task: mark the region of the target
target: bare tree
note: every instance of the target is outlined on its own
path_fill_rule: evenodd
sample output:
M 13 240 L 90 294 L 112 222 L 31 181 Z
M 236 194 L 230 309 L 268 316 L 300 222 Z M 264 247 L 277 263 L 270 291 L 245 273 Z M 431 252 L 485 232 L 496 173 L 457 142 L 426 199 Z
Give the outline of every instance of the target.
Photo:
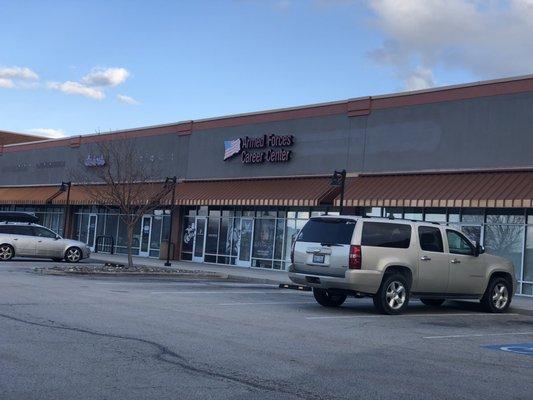
M 120 221 L 125 225 L 127 234 L 128 266 L 133 266 L 132 254 L 133 236 L 135 227 L 140 221 L 144 214 L 152 213 L 156 208 L 160 207 L 168 197 L 174 187 L 166 182 L 157 182 L 160 173 L 156 167 L 154 160 L 143 155 L 131 140 L 104 140 L 93 145 L 80 161 L 79 169 L 73 172 L 73 179 L 95 203 L 110 209 L 118 209 Z

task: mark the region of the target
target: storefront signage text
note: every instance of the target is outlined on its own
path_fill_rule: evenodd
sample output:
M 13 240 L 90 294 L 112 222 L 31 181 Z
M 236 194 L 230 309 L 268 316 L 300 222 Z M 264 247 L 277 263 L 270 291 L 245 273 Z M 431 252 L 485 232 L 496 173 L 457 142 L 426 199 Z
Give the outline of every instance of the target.
M 273 163 L 289 162 L 293 151 L 284 149 L 283 147 L 292 147 L 294 143 L 294 135 L 280 135 L 270 134 L 257 137 L 245 137 L 229 141 L 225 141 L 225 149 L 224 160 L 229 159 L 238 154 L 241 154 L 241 162 L 245 164 L 258 164 L 266 162 Z
M 87 167 L 100 167 L 105 165 L 106 163 L 103 155 L 88 155 L 86 159 L 84 161 L 84 165 Z

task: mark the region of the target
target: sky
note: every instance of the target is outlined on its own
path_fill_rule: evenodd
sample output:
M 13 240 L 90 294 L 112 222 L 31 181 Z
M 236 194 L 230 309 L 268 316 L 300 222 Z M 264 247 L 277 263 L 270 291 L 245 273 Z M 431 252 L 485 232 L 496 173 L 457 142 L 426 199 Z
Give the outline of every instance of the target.
M 48 1 L 0 0 L 0 129 L 56 137 L 93 133 L 339 100 L 528 74 L 533 73 L 533 0 L 176 0 Z

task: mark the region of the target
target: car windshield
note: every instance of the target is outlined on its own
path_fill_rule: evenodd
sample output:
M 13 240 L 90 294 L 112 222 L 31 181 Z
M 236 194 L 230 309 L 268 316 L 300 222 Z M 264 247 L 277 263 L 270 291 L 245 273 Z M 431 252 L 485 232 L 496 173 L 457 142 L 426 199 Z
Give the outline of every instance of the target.
M 355 220 L 336 218 L 316 218 L 309 220 L 300 233 L 297 240 L 304 242 L 313 242 L 327 244 L 350 244 L 353 233 L 356 224 Z

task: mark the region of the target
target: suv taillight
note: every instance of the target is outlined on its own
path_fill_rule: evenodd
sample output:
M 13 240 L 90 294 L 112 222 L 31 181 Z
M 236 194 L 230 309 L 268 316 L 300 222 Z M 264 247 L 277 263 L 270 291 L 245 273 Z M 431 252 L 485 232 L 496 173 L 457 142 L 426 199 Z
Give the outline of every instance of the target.
M 361 250 L 361 246 L 357 245 L 352 245 L 350 246 L 349 259 L 349 269 L 361 269 L 361 263 L 362 257 Z
M 293 240 L 291 247 L 291 251 L 290 256 L 291 263 L 295 264 L 294 263 L 294 255 L 296 240 Z

